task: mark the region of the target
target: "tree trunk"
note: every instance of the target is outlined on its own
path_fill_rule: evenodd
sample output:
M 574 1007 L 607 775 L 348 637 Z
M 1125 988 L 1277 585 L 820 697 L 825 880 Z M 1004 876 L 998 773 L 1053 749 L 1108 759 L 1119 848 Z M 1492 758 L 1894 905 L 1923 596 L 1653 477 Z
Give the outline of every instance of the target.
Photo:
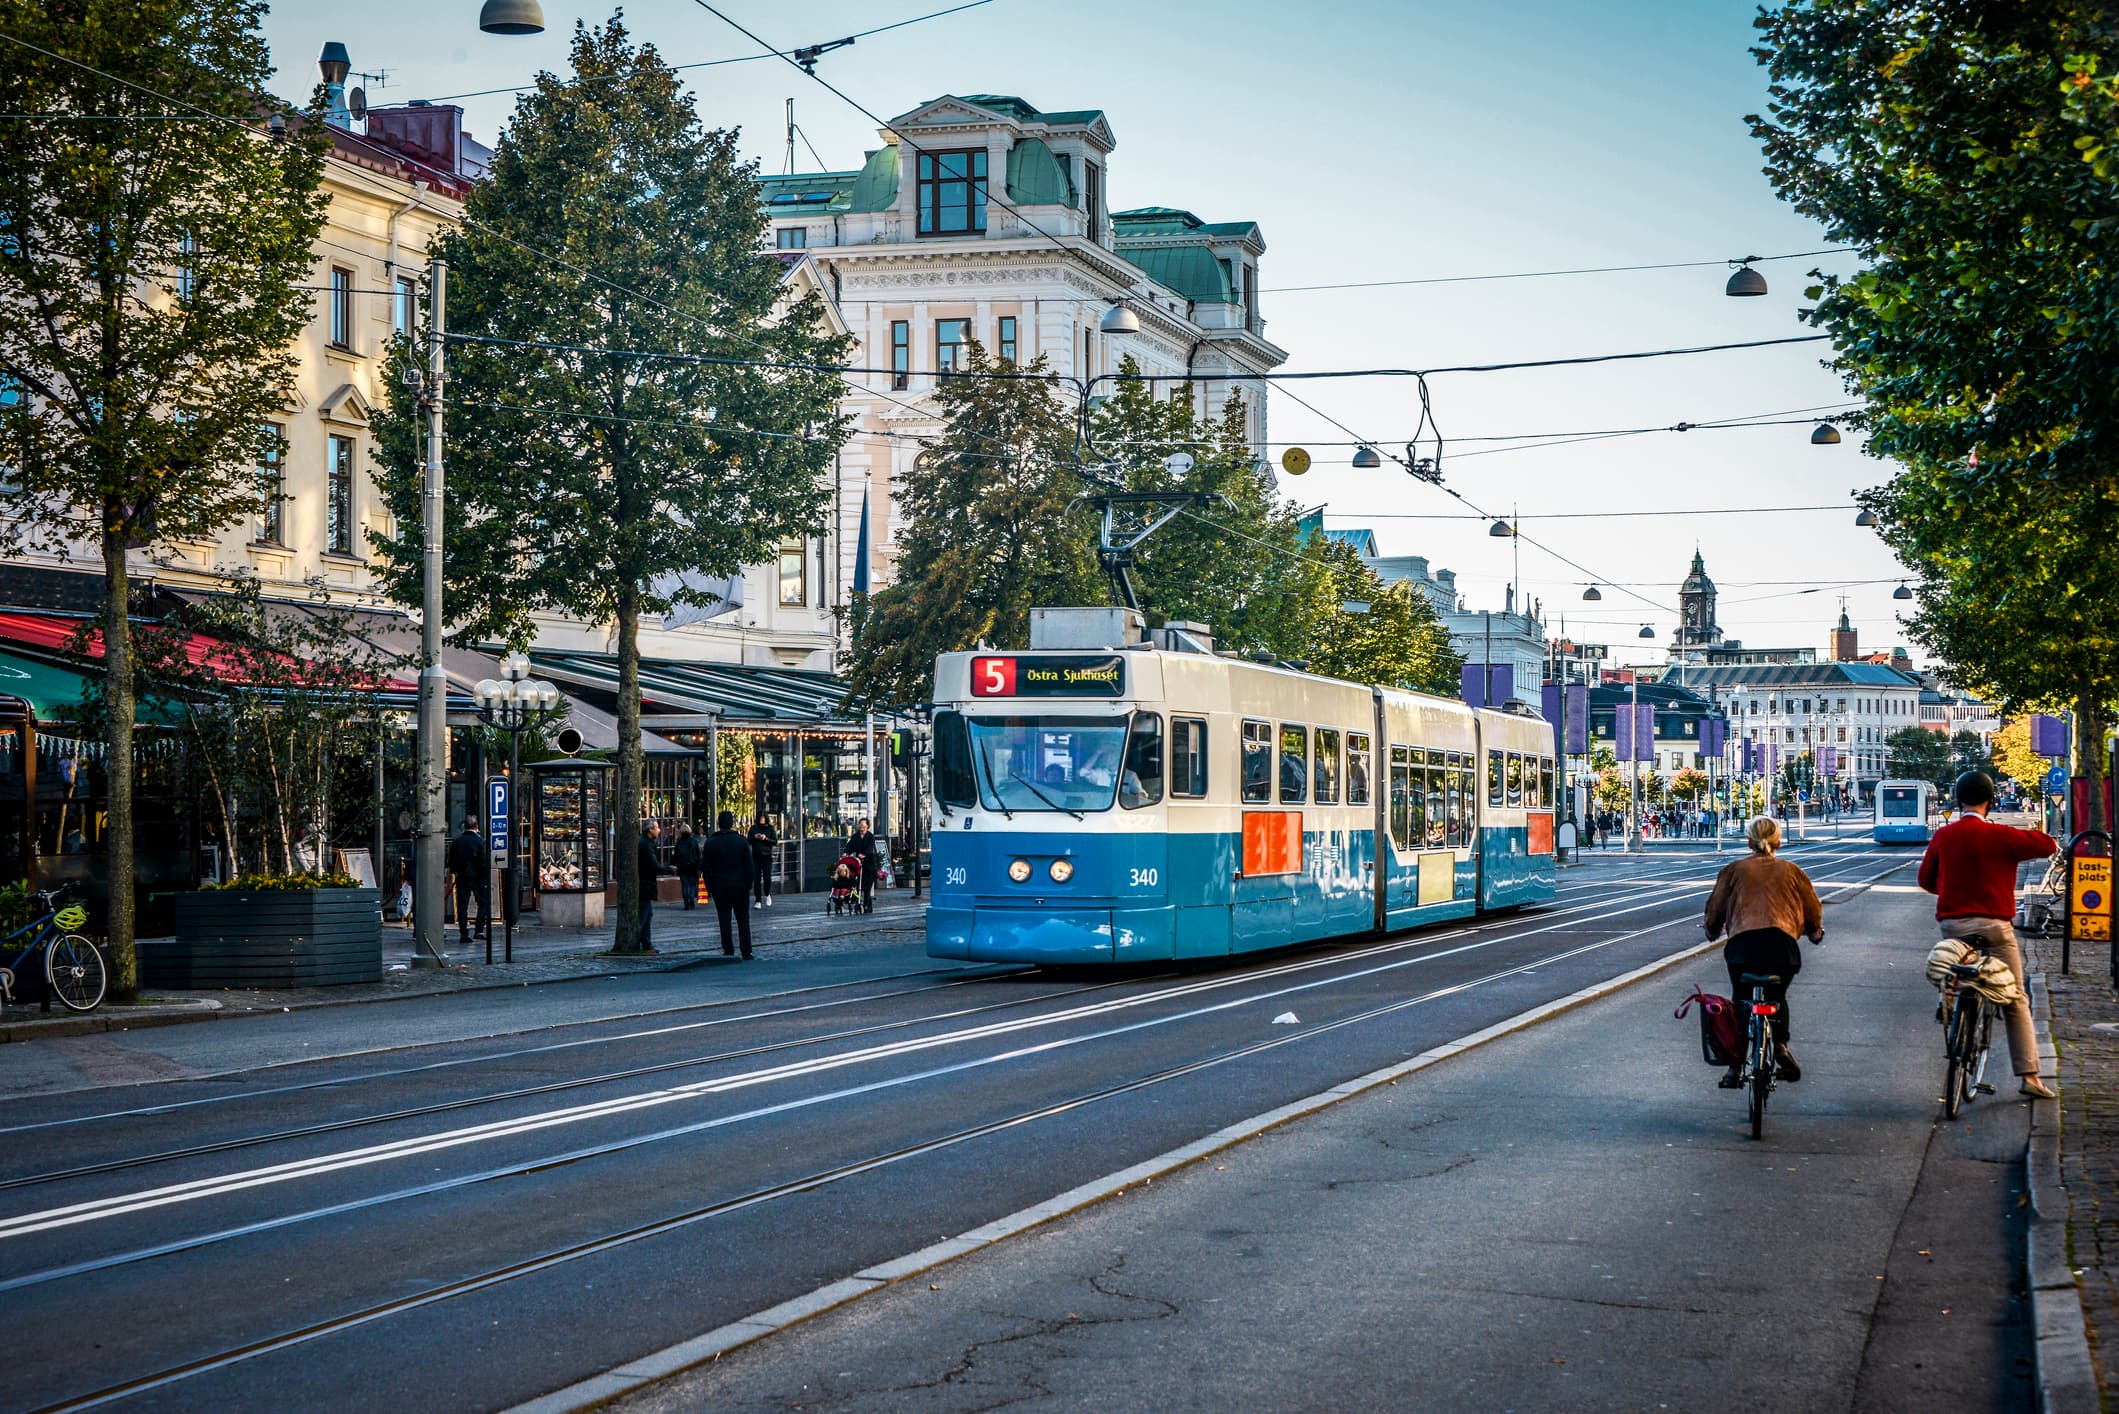
M 106 575 L 106 596 L 103 629 L 105 647 L 107 824 L 105 834 L 108 886 L 107 934 L 112 993 L 119 998 L 131 996 L 137 989 L 137 969 L 134 949 L 135 919 L 133 772 L 134 681 L 129 617 L 129 587 L 125 539 L 106 529 L 103 546 Z
M 640 949 L 641 886 L 636 860 L 641 823 L 643 756 L 641 739 L 638 626 L 640 597 L 638 587 L 629 583 L 620 591 L 617 631 L 619 678 L 617 713 L 618 747 L 614 805 L 610 817 L 615 827 L 610 869 L 616 886 L 617 918 L 613 951 L 632 952 Z
M 2076 702 L 2076 773 L 2086 782 L 2087 804 L 2083 819 L 2073 822 L 2076 830 L 2105 830 L 2111 828 L 2104 811 L 2105 747 L 2106 718 L 2102 701 L 2086 694 Z

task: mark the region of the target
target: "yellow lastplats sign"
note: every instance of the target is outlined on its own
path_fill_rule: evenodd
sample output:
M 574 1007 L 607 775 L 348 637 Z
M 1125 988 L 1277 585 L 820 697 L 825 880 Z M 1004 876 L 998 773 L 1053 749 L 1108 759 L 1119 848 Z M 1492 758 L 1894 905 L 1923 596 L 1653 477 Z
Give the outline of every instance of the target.
M 2109 941 L 2112 935 L 2112 892 L 2113 860 L 2108 857 L 2078 857 L 2072 860 L 2070 926 L 2069 937 L 2082 941 Z

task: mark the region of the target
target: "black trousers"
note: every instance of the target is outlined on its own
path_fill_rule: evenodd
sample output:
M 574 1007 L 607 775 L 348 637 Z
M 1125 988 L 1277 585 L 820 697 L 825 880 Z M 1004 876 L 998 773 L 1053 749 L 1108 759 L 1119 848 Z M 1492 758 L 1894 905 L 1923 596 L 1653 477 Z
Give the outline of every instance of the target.
M 639 903 L 639 919 L 638 948 L 642 951 L 649 951 L 653 950 L 652 933 L 653 901 L 655 890 L 652 885 L 644 882 Z
M 863 867 L 860 877 L 860 891 L 864 913 L 872 913 L 875 892 L 879 881 L 879 869 Z
M 713 890 L 712 897 L 717 913 L 723 955 L 734 955 L 736 949 L 731 929 L 732 919 L 740 939 L 742 957 L 752 957 L 752 944 L 749 917 L 749 900 L 738 890 Z
M 753 897 L 759 902 L 764 902 L 771 895 L 771 880 L 770 855 L 754 856 Z
M 1766 1000 L 1778 1004 L 1779 1009 L 1771 1019 L 1776 1043 L 1787 1047 L 1790 1036 L 1790 1017 L 1787 997 L 1788 987 L 1802 966 L 1798 943 L 1795 938 L 1777 929 L 1761 929 L 1733 935 L 1725 946 L 1723 954 L 1731 982 L 1731 996 L 1738 1007 L 1740 1016 L 1749 1016 L 1742 1009 L 1750 1004 L 1751 988 L 1743 985 L 1740 979 L 1745 974 L 1777 976 L 1782 979 L 1778 985 L 1765 987 Z
M 690 911 L 695 908 L 700 875 L 698 870 L 679 870 L 678 874 L 682 895 L 682 908 Z
M 492 914 L 490 890 L 479 888 L 475 882 L 467 879 L 457 879 L 455 886 L 455 902 L 460 941 L 467 946 L 472 936 L 469 905 L 475 898 L 478 908 L 480 934 L 490 934 Z

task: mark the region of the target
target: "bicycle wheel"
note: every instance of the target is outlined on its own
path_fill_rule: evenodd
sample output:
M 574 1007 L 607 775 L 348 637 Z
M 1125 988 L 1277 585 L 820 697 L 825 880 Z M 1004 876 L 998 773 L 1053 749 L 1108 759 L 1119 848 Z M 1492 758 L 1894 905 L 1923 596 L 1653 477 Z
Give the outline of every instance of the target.
M 1964 1087 L 1964 1099 L 1969 1102 L 1976 1097 L 1984 1080 L 1984 1075 L 1990 1059 L 1991 1033 L 1993 1008 L 1982 1003 L 1977 1008 L 1977 1024 L 1973 1031 L 1972 1048 L 1965 1068 Z
M 1945 1090 L 1942 1098 L 1946 1119 L 1956 1119 L 1968 1090 L 1969 1064 L 1974 1042 L 1974 1027 L 1976 1023 L 1976 1002 L 1960 988 L 1952 997 L 1946 1028 L 1947 1061 Z
M 69 1009 L 84 1012 L 94 1009 L 103 1000 L 108 984 L 107 968 L 100 952 L 85 939 L 77 935 L 69 934 L 54 939 L 46 948 L 45 959 L 46 980 L 53 996 Z
M 1749 1113 L 1753 1140 L 1762 1139 L 1768 1095 L 1772 1086 L 1773 1062 L 1770 1027 L 1761 1019 L 1755 1023 L 1757 1032 L 1752 1049 L 1752 1061 L 1749 1091 Z

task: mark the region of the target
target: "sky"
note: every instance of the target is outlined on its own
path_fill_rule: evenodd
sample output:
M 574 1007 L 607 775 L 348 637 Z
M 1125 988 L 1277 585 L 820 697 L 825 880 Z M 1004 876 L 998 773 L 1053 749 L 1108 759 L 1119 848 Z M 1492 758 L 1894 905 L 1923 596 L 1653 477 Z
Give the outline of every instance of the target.
M 1256 220 L 1264 233 L 1260 310 L 1291 371 L 1445 367 L 1799 337 L 1807 271 L 1853 269 L 1848 255 L 1765 262 L 1766 297 L 1726 298 L 1727 259 L 1818 251 L 1831 243 L 1774 195 L 1743 117 L 1765 104 L 1765 76 L 1752 57 L 1751 0 L 1323 0 L 1307 5 L 1182 0 L 991 0 L 826 54 L 816 74 L 884 120 L 943 93 L 1012 93 L 1045 110 L 1101 108 L 1119 141 L 1107 177 L 1110 207 L 1174 206 L 1211 221 Z M 1849 432 L 1838 446 L 1812 446 L 1808 410 L 1845 407 L 1848 396 L 1814 344 L 1552 369 L 1431 377 L 1446 483 L 1480 512 L 1517 517 L 1520 539 L 1497 538 L 1465 504 L 1394 467 L 1354 471 L 1346 430 L 1401 453 L 1419 418 L 1410 381 L 1368 377 L 1277 386 L 1268 404 L 1273 457 L 1300 443 L 1314 467 L 1279 484 L 1292 501 L 1326 508 L 1328 525 L 1373 528 L 1384 554 L 1418 554 L 1455 573 L 1470 608 L 1500 608 L 1511 578 L 1575 639 L 1611 644 L 1617 662 L 1659 660 L 1677 619 L 1677 589 L 1697 548 L 1719 588 L 1722 629 L 1752 647 L 1824 646 L 1843 597 L 1866 651 L 1906 643 L 1890 594 L 1904 572 L 1873 533 L 1855 526 L 1851 492 L 1889 476 Z M 306 96 L 324 40 L 346 42 L 356 70 L 389 73 L 370 103 L 455 99 L 475 136 L 492 142 L 512 113 L 513 95 L 456 96 L 528 83 L 539 69 L 563 70 L 573 24 L 605 20 L 609 6 L 545 0 L 546 33 L 522 38 L 481 34 L 477 1 L 370 0 L 360 7 L 282 0 L 264 20 L 283 94 Z M 786 171 L 785 99 L 795 98 L 796 171 L 853 169 L 878 142 L 875 121 L 742 35 L 695 0 L 632 0 L 625 22 L 674 65 L 738 59 L 685 73 L 706 123 L 736 129 L 765 172 Z M 815 43 L 945 9 L 953 0 L 713 0 L 715 7 L 777 49 Z M 1530 449 L 1478 439 L 1760 418 L 1794 416 L 1793 425 L 1617 437 Z M 1704 261 L 1698 268 L 1323 290 L 1289 287 Z

